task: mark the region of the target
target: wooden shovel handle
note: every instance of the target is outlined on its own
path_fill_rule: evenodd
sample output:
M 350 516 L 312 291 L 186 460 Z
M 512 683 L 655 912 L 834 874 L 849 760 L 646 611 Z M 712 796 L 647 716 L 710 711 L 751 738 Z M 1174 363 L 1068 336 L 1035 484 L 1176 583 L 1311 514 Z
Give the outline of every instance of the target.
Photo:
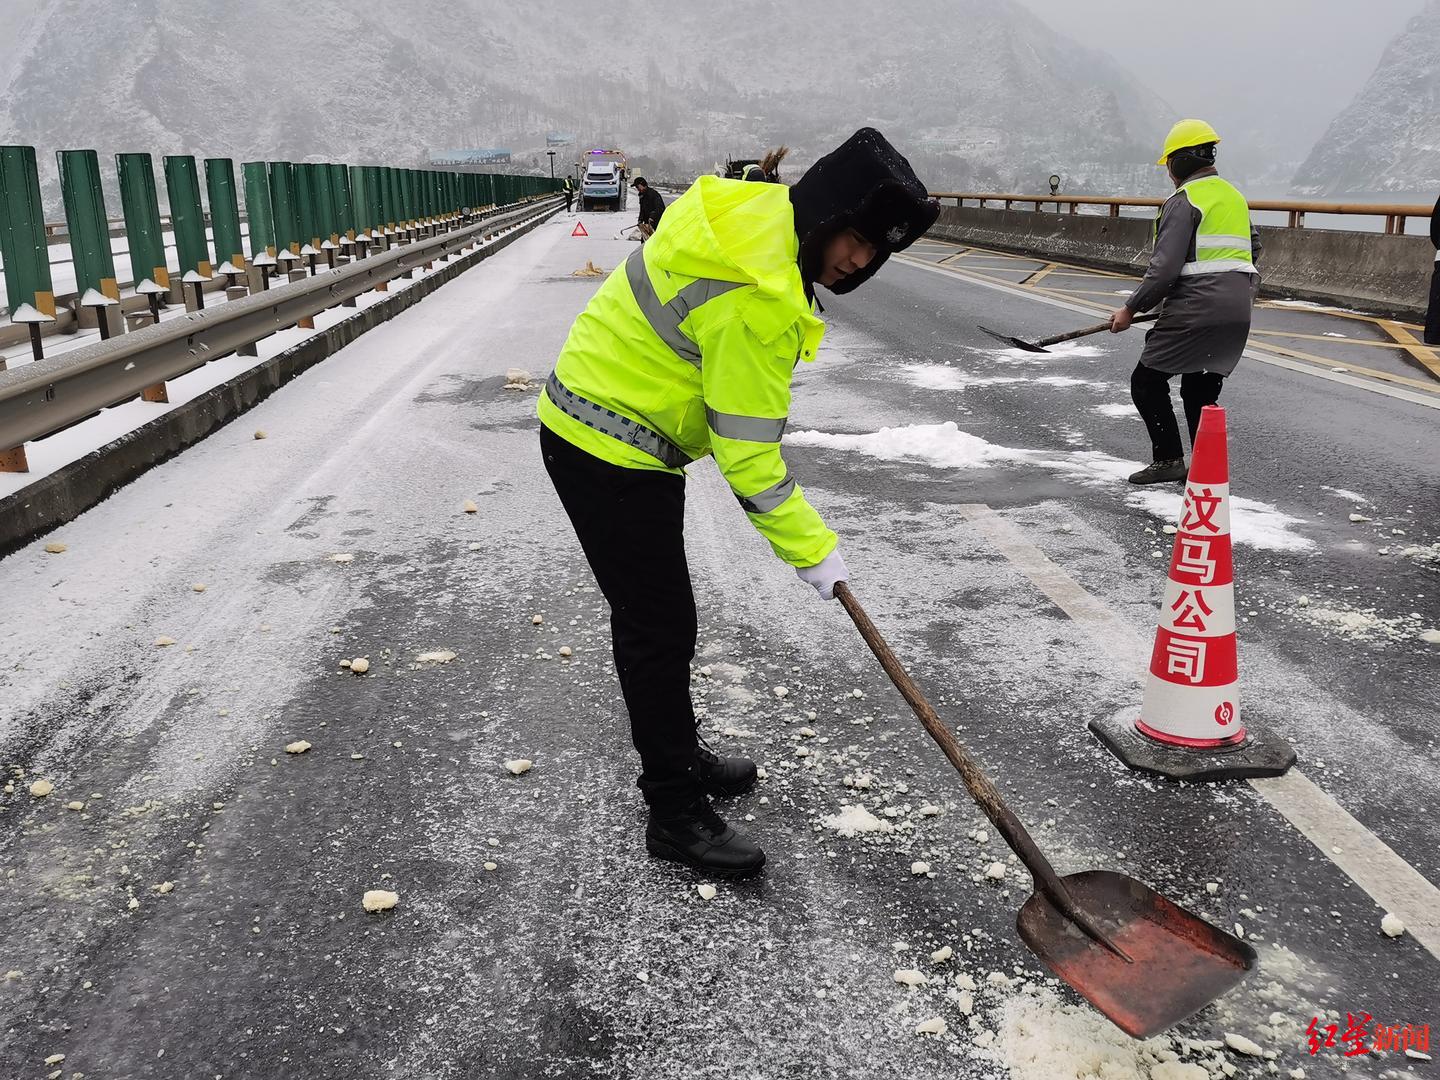
M 1074 910 L 1074 903 L 1052 866 L 1036 846 L 1024 826 L 1009 808 L 995 786 L 969 755 L 939 717 L 899 661 L 845 582 L 835 585 L 835 593 L 875 656 L 925 728 L 959 773 L 968 792 L 1031 872 L 1037 886 L 1067 915 Z
M 1108 331 L 1111 323 L 1107 321 L 1043 339 L 1034 343 L 1041 347 L 1046 347 L 1056 344 Z M 1132 319 L 1132 324 L 1153 321 L 1159 318 L 1159 312 L 1154 312 L 1137 316 Z

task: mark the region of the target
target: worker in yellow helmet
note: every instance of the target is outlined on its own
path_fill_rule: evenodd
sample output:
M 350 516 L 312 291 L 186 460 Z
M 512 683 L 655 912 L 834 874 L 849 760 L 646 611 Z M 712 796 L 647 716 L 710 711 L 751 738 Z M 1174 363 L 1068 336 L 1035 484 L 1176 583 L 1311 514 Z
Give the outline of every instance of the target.
M 1177 373 L 1192 446 L 1203 406 L 1217 403 L 1225 379 L 1236 367 L 1247 342 L 1260 279 L 1255 264 L 1262 247 L 1243 194 L 1218 175 L 1215 165 L 1219 134 L 1205 121 L 1188 119 L 1173 125 L 1157 164 L 1166 166 L 1176 190 L 1161 208 L 1155 222 L 1153 252 L 1144 277 L 1125 304 L 1111 315 L 1111 333 L 1124 332 L 1136 315 L 1163 304 L 1161 315 L 1147 335 L 1142 354 L 1131 379 L 1132 398 L 1152 440 L 1152 464 L 1128 477 L 1132 484 L 1150 484 L 1186 480 L 1184 452 L 1171 399 L 1169 382 Z
M 815 288 L 846 294 L 872 277 L 889 256 L 925 234 L 939 210 L 905 159 L 877 130 L 864 128 L 819 160 L 792 186 L 703 176 L 666 210 L 661 229 L 608 277 L 573 325 L 538 404 L 543 461 L 610 609 L 615 665 L 642 771 L 638 783 L 650 808 L 645 844 L 652 855 L 720 876 L 743 876 L 761 870 L 765 853 L 715 814 L 709 797 L 740 795 L 758 779 L 752 760 L 716 754 L 699 739 L 689 687 L 697 634 L 697 614 L 684 546 L 685 466 L 710 455 L 749 520 L 778 556 L 827 601 L 848 574 L 837 539 L 808 501 L 781 454 L 795 369 L 814 360 L 825 326 L 815 313 Z

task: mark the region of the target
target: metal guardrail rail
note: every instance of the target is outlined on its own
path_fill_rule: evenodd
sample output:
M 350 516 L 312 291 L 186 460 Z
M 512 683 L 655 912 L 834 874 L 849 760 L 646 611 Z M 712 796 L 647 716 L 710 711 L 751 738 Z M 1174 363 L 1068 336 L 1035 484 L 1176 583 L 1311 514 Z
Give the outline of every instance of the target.
M 42 224 L 48 245 L 53 246 L 69 243 L 72 239 L 67 221 L 47 221 Z M 111 237 L 125 236 L 125 221 L 123 217 L 106 219 Z M 161 213 L 158 218 L 162 230 L 173 230 L 172 216 L 168 213 Z M 207 212 L 203 216 L 203 223 L 208 227 L 212 225 L 211 215 Z M 247 220 L 243 211 L 240 215 L 241 222 Z
M 1306 214 L 1321 214 L 1380 217 L 1385 220 L 1384 233 L 1389 234 L 1404 234 L 1407 218 L 1429 219 L 1432 212 L 1431 206 L 1410 204 L 1336 203 L 1306 200 L 1257 200 L 1249 202 L 1250 210 L 1287 213 L 1287 227 L 1304 228 Z M 956 192 L 931 192 L 930 197 L 938 199 L 954 199 L 957 206 L 963 206 L 966 200 L 974 200 L 983 209 L 988 202 L 1000 202 L 1008 211 L 1018 204 L 1031 204 L 1037 213 L 1045 206 L 1054 204 L 1056 213 L 1066 212 L 1060 208 L 1068 206 L 1068 213 L 1075 214 L 1080 206 L 1100 206 L 1109 208 L 1109 217 L 1119 217 L 1123 208 L 1158 208 L 1166 200 L 1156 197 L 1125 197 Z
M 176 377 L 349 300 L 436 259 L 456 253 L 483 236 L 528 219 L 557 205 L 553 196 L 466 225 L 365 257 L 352 263 L 217 306 L 201 310 L 0 373 L 0 456 L 29 442 L 57 432 L 103 410 L 141 395 L 147 388 Z

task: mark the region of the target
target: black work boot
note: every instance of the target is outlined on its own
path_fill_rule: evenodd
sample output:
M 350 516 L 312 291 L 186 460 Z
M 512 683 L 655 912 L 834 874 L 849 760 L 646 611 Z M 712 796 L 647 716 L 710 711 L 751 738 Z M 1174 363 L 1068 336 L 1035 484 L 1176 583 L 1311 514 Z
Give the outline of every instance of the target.
M 1188 471 L 1183 458 L 1159 460 L 1129 476 L 1129 482 L 1138 485 L 1146 485 L 1187 480 Z
M 759 847 L 726 824 L 712 808 L 707 797 L 702 797 L 690 806 L 677 811 L 660 811 L 652 808 L 646 833 L 646 849 L 656 857 L 684 865 L 713 876 L 728 878 L 746 877 L 758 872 L 765 864 L 765 855 Z
M 757 781 L 757 768 L 749 758 L 722 756 L 714 752 L 705 741 L 697 736 L 698 741 L 695 758 L 696 773 L 705 791 L 713 797 L 737 796 L 751 789 Z

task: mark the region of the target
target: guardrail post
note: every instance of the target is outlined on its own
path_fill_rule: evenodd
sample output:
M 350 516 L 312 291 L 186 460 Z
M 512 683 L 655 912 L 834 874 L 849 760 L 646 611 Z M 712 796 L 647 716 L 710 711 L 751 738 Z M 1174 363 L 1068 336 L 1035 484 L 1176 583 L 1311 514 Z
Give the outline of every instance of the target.
M 76 316 L 86 309 L 93 311 L 101 339 L 105 340 L 123 329 L 119 316 L 119 291 L 111 249 L 109 225 L 99 173 L 98 154 L 92 150 L 62 150 L 56 155 L 76 280 Z
M 352 256 L 356 240 L 357 225 L 349 167 L 343 164 L 330 164 L 329 175 L 335 218 L 335 229 L 341 253 L 347 257 Z
M 288 274 L 292 264 L 299 256 L 299 221 L 295 195 L 295 167 L 289 162 L 273 162 L 270 166 L 270 182 L 273 218 L 277 252 L 277 260 L 281 272 Z
M 315 166 L 310 163 L 298 163 L 294 166 L 295 182 L 295 202 L 299 223 L 300 255 L 306 260 L 310 275 L 314 276 L 317 269 L 316 261 L 320 251 L 320 230 L 318 196 L 316 189 Z
M 259 279 L 258 291 L 267 291 L 271 274 L 276 264 L 276 242 L 269 181 L 269 173 L 265 162 L 249 162 L 241 164 L 245 188 L 245 201 L 249 234 L 251 279 L 258 273 Z M 251 291 L 256 291 L 253 279 Z
M 119 180 L 127 241 L 136 294 L 145 297 L 149 307 L 148 315 L 152 324 L 159 324 L 161 308 L 166 306 L 171 284 L 167 253 L 158 206 L 158 197 L 151 155 L 143 153 L 122 153 L 115 156 Z
M 0 146 L 0 256 L 4 262 L 7 301 L 11 322 L 28 325 L 34 360 L 43 359 L 41 325 L 55 322 L 56 312 L 35 149 L 28 146 Z M 1 447 L 0 471 L 25 471 L 23 446 L 12 450 Z M 0 370 L 4 370 L 4 361 L 0 358 Z M 18 453 L 19 466 L 14 464 Z
M 171 222 L 175 237 L 183 283 L 193 287 L 193 308 L 190 293 L 185 296 L 187 310 L 204 310 L 204 284 L 213 277 L 213 266 L 211 262 L 201 201 L 196 163 L 193 156 L 165 156 L 164 164 L 171 214 Z
M 335 257 L 338 247 L 338 233 L 329 164 L 316 164 L 311 167 L 315 213 L 315 223 L 319 240 L 318 247 L 330 269 L 335 268 Z
M 349 166 L 349 174 L 352 208 L 352 218 L 355 229 L 354 240 L 357 258 L 363 259 L 367 256 L 373 228 L 377 219 L 372 202 L 372 193 L 371 168 L 364 166 Z
M 216 271 L 227 278 L 227 291 L 237 285 L 237 277 L 245 274 L 246 263 L 240 228 L 238 201 L 233 160 L 228 158 L 211 158 L 204 161 L 212 232 L 216 257 L 219 265 Z
M 425 236 L 434 236 L 437 231 L 435 222 L 436 202 L 434 186 L 436 173 L 429 170 L 417 170 L 417 193 L 423 230 Z M 433 268 L 433 260 L 428 260 L 422 265 L 427 271 Z

